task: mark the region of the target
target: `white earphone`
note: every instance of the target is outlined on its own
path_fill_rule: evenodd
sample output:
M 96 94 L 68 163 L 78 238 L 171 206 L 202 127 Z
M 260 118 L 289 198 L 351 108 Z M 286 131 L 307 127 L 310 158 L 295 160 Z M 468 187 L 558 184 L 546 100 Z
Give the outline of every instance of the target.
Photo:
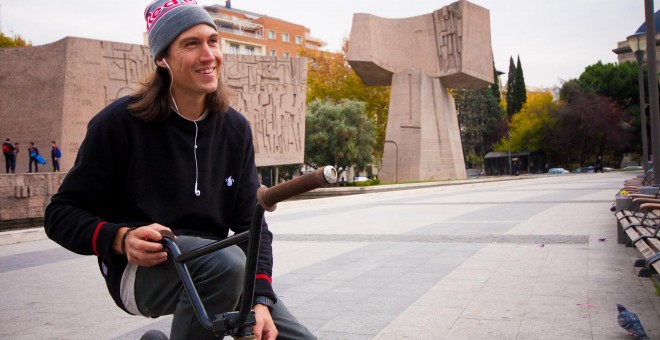
M 196 149 L 197 151 L 197 143 L 198 129 L 197 122 L 193 121 L 195 125 L 195 131 L 194 150 L 195 168 L 196 166 L 195 177 L 194 193 L 197 197 L 201 196 L 201 192 L 198 188 L 198 175 L 199 171 L 198 167 Z M 175 100 L 171 93 L 171 86 L 173 85 L 170 85 L 170 94 L 175 107 L 176 111 L 180 114 Z M 173 79 L 173 75 L 170 67 L 166 60 L 166 58 L 162 58 L 163 61 L 166 66 L 170 72 L 170 73 Z

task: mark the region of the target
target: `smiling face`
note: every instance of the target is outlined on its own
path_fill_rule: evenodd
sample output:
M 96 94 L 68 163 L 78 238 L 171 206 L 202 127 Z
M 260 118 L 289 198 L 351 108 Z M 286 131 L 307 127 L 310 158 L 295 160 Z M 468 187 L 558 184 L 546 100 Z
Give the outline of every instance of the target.
M 166 63 L 162 59 L 157 61 L 158 66 L 163 67 L 169 66 L 172 77 L 172 94 L 177 101 L 199 101 L 205 99 L 206 94 L 215 92 L 218 86 L 222 56 L 218 34 L 213 28 L 205 24 L 198 24 L 180 34 L 170 45 L 165 57 Z

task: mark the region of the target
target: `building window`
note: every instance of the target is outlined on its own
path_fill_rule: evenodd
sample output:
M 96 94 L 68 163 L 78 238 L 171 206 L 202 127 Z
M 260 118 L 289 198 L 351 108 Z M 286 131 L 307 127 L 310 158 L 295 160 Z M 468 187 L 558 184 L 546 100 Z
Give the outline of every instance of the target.
M 289 42 L 289 34 L 287 33 L 282 33 L 282 41 L 285 42 Z
M 230 54 L 240 54 L 240 46 L 237 44 L 230 44 Z
M 272 40 L 275 40 L 276 38 L 276 32 L 273 30 L 269 30 L 268 33 L 268 38 Z
M 277 54 L 276 55 L 276 51 L 275 49 L 271 49 L 270 52 L 270 56 L 276 56 Z
M 254 47 L 252 46 L 246 46 L 245 49 L 245 54 L 250 55 L 254 55 L 255 53 Z
M 301 45 L 302 43 L 302 37 L 297 35 L 295 37 L 295 44 L 297 45 Z
M 283 55 L 284 57 L 289 58 L 290 56 L 289 52 L 284 52 Z

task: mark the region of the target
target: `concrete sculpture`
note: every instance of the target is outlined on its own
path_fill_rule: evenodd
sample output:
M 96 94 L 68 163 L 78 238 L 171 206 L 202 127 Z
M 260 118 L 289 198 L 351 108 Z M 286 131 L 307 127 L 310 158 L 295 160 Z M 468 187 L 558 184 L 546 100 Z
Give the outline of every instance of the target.
M 375 86 L 392 86 L 383 160 L 379 176 L 382 183 L 467 178 L 455 106 L 447 88 L 482 88 L 494 82 L 493 60 L 490 33 L 489 10 L 462 0 L 428 14 L 415 17 L 398 19 L 387 19 L 368 14 L 358 13 L 354 15 L 347 55 L 348 62 L 365 84 Z

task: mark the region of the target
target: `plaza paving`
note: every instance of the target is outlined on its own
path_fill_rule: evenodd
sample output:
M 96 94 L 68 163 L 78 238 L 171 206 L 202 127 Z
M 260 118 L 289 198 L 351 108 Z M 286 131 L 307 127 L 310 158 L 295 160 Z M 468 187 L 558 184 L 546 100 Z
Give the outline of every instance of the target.
M 639 315 L 650 337 L 660 339 L 660 300 L 650 279 L 637 277 L 633 263 L 637 256 L 636 250 L 616 243 L 616 222 L 609 208 L 620 184 L 637 173 L 608 173 L 518 177 L 496 182 L 474 180 L 447 182 L 431 187 L 280 203 L 267 217 L 275 238 L 274 286 L 282 301 L 321 339 L 632 339 L 617 325 L 615 303 L 621 303 Z M 68 252 L 45 238 L 40 231 L 0 234 L 0 243 L 0 339 L 136 339 L 148 329 L 157 328 L 167 332 L 171 318 L 148 319 L 125 314 L 115 306 L 106 291 L 94 257 L 84 257 Z

